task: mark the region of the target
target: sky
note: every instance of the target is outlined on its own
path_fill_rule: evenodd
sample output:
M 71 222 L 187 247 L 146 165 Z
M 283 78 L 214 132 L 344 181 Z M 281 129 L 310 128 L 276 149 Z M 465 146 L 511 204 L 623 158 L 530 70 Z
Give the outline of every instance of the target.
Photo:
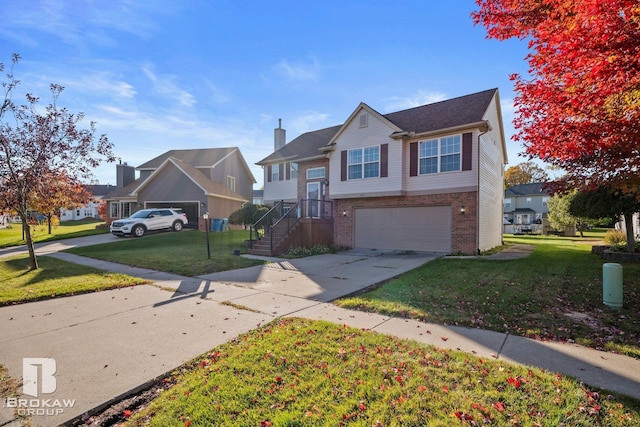
M 256 163 L 273 152 L 273 131 L 281 117 L 289 141 L 305 132 L 342 124 L 362 101 L 383 114 L 494 88 L 499 88 L 510 166 L 526 161 L 521 144 L 512 141 L 514 112 L 512 72 L 527 75 L 526 42 L 517 40 L 499 41 L 487 39 L 484 27 L 474 26 L 469 14 L 477 8 L 473 0 L 325 0 L 321 1 L 295 0 L 25 0 L 3 2 L 0 26 L 0 61 L 9 66 L 12 53 L 22 56 L 13 73 L 21 82 L 19 91 L 40 96 L 42 108 L 51 101 L 49 86 L 53 83 L 65 86 L 57 105 L 85 114 L 84 127 L 95 121 L 97 134 L 107 134 L 116 157 L 134 167 L 172 149 L 239 147 L 257 181 L 254 190 L 263 186 L 263 171 Z M 95 183 L 115 185 L 116 166 L 105 162 L 94 171 Z

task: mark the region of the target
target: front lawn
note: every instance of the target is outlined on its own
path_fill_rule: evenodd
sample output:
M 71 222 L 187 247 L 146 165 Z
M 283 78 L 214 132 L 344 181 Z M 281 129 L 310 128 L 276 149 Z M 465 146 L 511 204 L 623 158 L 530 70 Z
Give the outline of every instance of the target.
M 325 322 L 290 318 L 277 320 L 217 348 L 177 370 L 163 382 L 165 391 L 138 413 L 125 409 L 120 416 L 128 426 L 347 426 L 379 426 L 523 425 L 532 426 L 585 425 L 625 426 L 640 425 L 640 402 L 587 388 L 578 381 L 558 374 L 495 360 L 481 359 L 459 351 L 445 350 L 372 332 Z
M 208 259 L 206 239 L 206 233 L 192 230 L 185 230 L 179 233 L 167 232 L 162 232 L 146 235 L 140 238 L 128 237 L 121 241 L 93 246 L 68 249 L 67 251 L 80 255 L 133 266 L 174 273 L 186 276 L 192 276 L 247 267 L 264 263 L 263 262 L 234 255 L 234 250 L 238 250 L 242 253 L 246 253 L 247 249 L 244 244 L 244 240 L 249 238 L 249 231 L 243 230 L 231 230 L 224 232 L 209 233 L 209 243 L 211 259 Z
M 27 255 L 17 256 L 0 258 L 0 306 L 89 292 L 129 286 L 146 283 L 145 280 L 124 275 L 106 272 L 97 269 L 43 256 L 39 257 L 39 270 L 30 270 L 30 261 Z
M 38 225 L 32 225 L 31 228 L 32 237 L 35 243 L 90 235 L 107 233 L 108 229 L 102 221 L 88 219 L 86 220 L 64 222 L 57 226 L 52 228 L 52 234 L 48 234 L 48 228 L 46 224 Z M 0 248 L 15 246 L 19 246 L 25 244 L 22 233 L 22 224 L 18 223 L 13 223 L 10 228 L 6 228 L 0 229 Z
M 640 358 L 640 264 L 624 264 L 624 308 L 617 311 L 602 304 L 602 266 L 605 261 L 590 253 L 591 245 L 598 235 L 591 235 L 585 239 L 550 236 L 504 236 L 507 244 L 523 243 L 536 245 L 534 252 L 528 258 L 506 261 L 498 261 L 486 259 L 438 259 L 392 280 L 378 288 L 357 296 L 335 301 L 337 305 L 347 308 L 378 312 L 395 316 L 408 317 L 436 323 L 482 328 L 545 340 L 566 340 L 601 349 L 618 352 Z

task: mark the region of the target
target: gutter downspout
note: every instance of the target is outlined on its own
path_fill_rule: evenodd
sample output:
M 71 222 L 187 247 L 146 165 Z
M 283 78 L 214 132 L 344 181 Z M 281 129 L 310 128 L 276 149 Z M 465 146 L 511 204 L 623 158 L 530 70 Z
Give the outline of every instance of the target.
M 477 170 L 477 184 L 476 205 L 477 209 L 476 220 L 476 238 L 477 254 L 479 255 L 481 251 L 479 247 L 480 231 L 480 158 L 481 151 L 480 153 L 481 136 L 488 133 L 492 129 L 489 125 L 486 130 L 478 134 L 478 142 L 477 147 L 478 147 Z

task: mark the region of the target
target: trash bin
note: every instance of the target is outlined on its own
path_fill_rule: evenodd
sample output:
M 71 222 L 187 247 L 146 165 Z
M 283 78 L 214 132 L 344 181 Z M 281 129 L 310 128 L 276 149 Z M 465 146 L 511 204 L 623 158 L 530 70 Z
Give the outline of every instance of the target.
M 219 218 L 214 218 L 212 221 L 212 231 L 215 232 L 220 232 L 221 230 L 221 219 Z
M 225 232 L 227 231 L 228 219 L 229 218 L 221 218 L 221 230 L 219 231 Z
M 622 308 L 623 304 L 623 268 L 621 264 L 615 263 L 605 263 L 603 266 L 603 303 L 612 308 Z

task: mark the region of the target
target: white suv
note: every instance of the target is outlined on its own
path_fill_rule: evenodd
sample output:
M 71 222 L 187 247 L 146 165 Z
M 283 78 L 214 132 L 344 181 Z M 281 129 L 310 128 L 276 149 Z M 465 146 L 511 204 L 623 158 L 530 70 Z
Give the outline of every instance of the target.
M 136 237 L 141 237 L 148 231 L 164 229 L 170 229 L 174 231 L 180 231 L 188 222 L 186 214 L 179 209 L 169 208 L 157 208 L 153 209 L 144 209 L 136 212 L 130 217 L 113 221 L 110 226 L 110 232 L 115 235 L 120 237 L 128 235 L 132 235 Z

